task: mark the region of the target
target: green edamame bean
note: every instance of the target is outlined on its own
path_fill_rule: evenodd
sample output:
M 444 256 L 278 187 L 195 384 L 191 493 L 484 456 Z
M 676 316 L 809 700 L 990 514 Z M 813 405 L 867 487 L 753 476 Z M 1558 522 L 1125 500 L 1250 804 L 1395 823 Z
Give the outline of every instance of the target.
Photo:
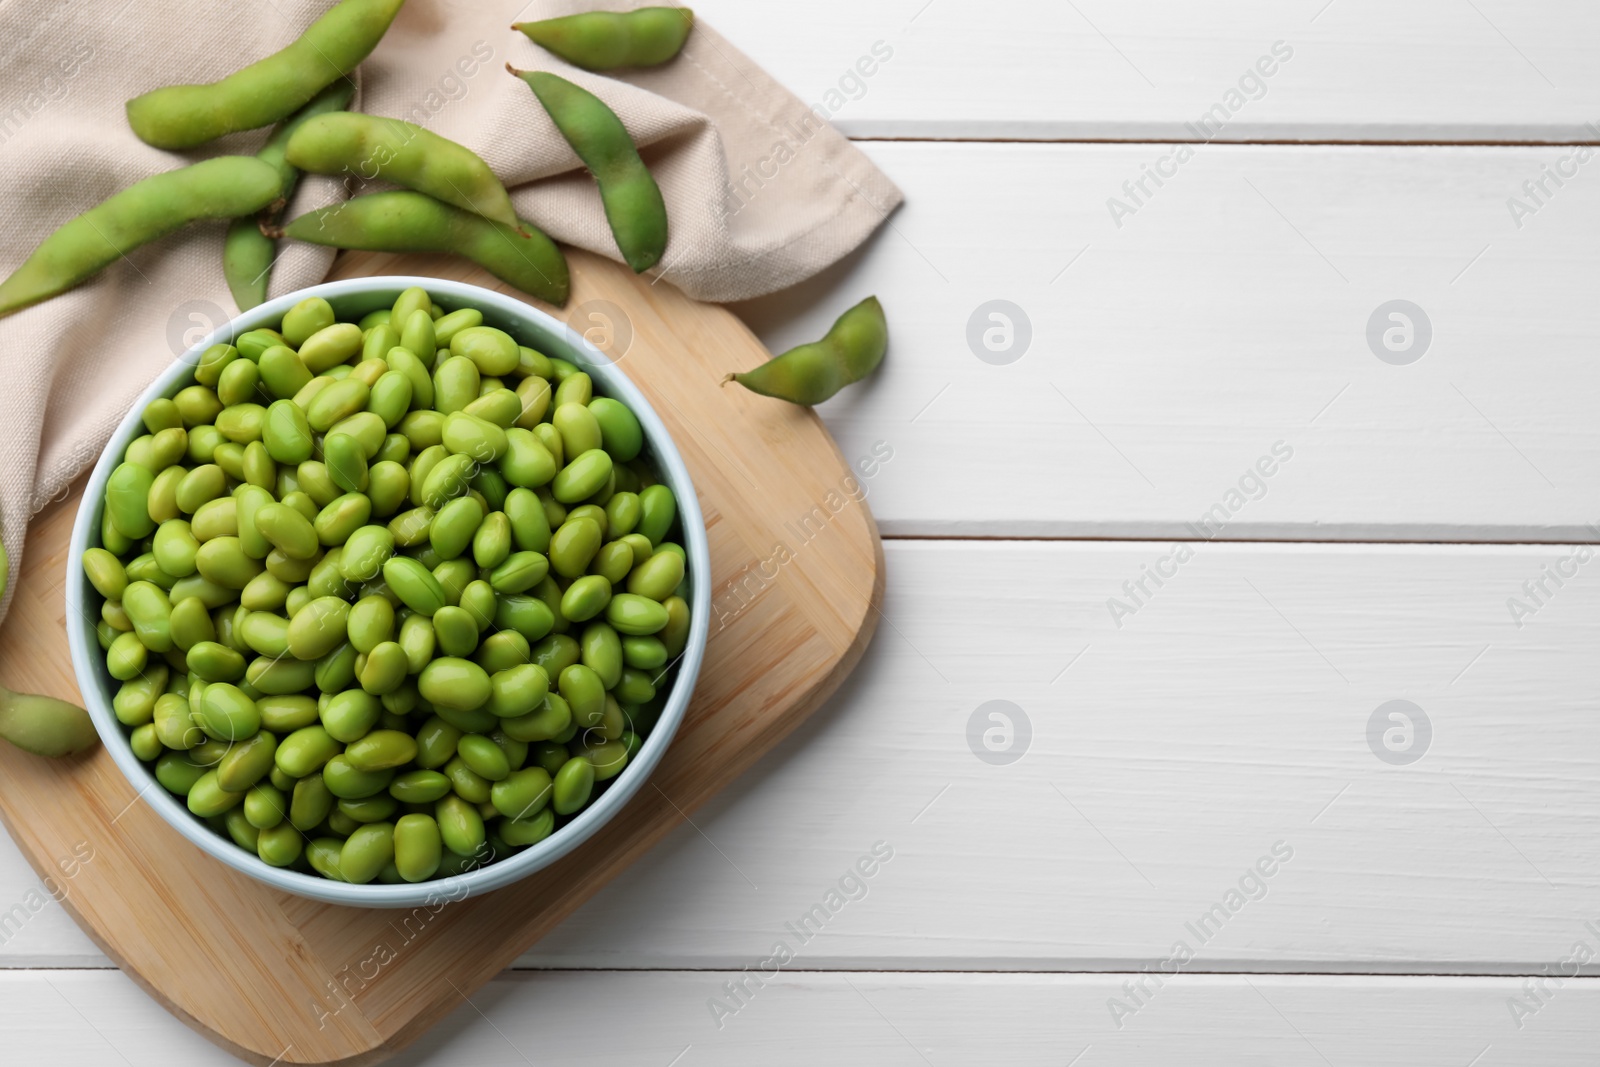
M 270 657 L 262 656 L 252 661 L 246 671 L 246 682 L 265 695 L 288 695 L 303 691 L 314 684 L 315 663 L 296 660 L 291 657 Z
M 490 713 L 503 719 L 518 718 L 533 713 L 541 706 L 549 689 L 549 679 L 544 669 L 529 662 L 494 673 L 491 677 L 491 696 L 486 706 Z
M 264 729 L 285 735 L 318 723 L 319 719 L 316 699 L 300 694 L 284 695 L 264 695 L 256 701 Z
M 472 308 L 461 308 L 444 315 L 434 322 L 436 344 L 442 347 L 449 347 L 456 334 L 465 329 L 482 325 L 483 319 L 482 311 Z
M 87 578 L 101 596 L 109 600 L 120 600 L 128 580 L 122 563 L 115 555 L 103 548 L 93 547 L 85 551 L 82 558 L 82 565 Z
M 244 801 L 244 793 L 224 790 L 219 784 L 216 770 L 208 770 L 193 782 L 186 795 L 187 808 L 194 814 L 203 818 L 207 818 L 223 814 Z
M 322 768 L 322 777 L 332 795 L 341 800 L 360 800 L 385 791 L 395 775 L 393 770 L 363 771 L 356 769 L 342 753 L 331 758 Z
M 553 73 L 513 70 L 532 90 L 564 138 L 595 177 L 610 228 L 626 263 L 638 274 L 658 263 L 665 249 L 668 232 L 667 213 L 662 195 L 617 115 L 594 94 Z
M 166 592 L 152 582 L 138 580 L 130 582 L 124 590 L 122 605 L 140 642 L 151 652 L 163 653 L 173 648 L 170 627 L 171 603 Z
M 549 382 L 542 377 L 528 376 L 516 385 L 515 393 L 520 409 L 514 421 L 514 425 L 520 428 L 530 429 L 539 424 L 549 407 L 553 395 Z M 524 354 L 534 351 L 523 347 L 519 351 Z
M 447 416 L 442 433 L 443 445 L 453 453 L 466 455 L 481 464 L 494 462 L 506 453 L 509 446 L 506 431 L 496 424 L 463 411 L 457 411 Z
M 414 738 L 406 733 L 394 730 L 378 730 L 367 734 L 349 745 L 344 755 L 357 770 L 376 771 L 396 768 L 412 761 L 417 755 L 418 747 Z
M 523 742 L 541 742 L 560 735 L 574 726 L 570 707 L 558 693 L 549 692 L 533 711 L 521 716 L 501 720 L 501 728 L 507 736 Z
M 633 565 L 633 552 L 631 546 L 621 541 L 615 541 L 604 544 L 591 563 L 590 568 L 592 573 L 603 577 L 614 586 L 620 584 L 628 575 Z
M 549 572 L 549 562 L 543 554 L 533 551 L 520 551 L 506 557 L 490 571 L 488 582 L 496 592 L 504 594 L 522 593 L 539 584 Z
M 210 736 L 221 741 L 244 741 L 254 736 L 260 728 L 260 715 L 253 700 L 238 687 L 226 682 L 218 682 L 207 685 L 197 709 L 200 727 Z
M 395 553 L 395 538 L 386 526 L 374 525 L 364 525 L 355 530 L 344 544 L 339 559 L 340 573 L 349 581 L 362 582 L 375 578 L 381 571 L 383 564 Z
M 422 696 L 438 709 L 470 711 L 483 707 L 493 693 L 489 675 L 476 663 L 456 657 L 441 657 L 431 661 L 418 675 L 418 688 Z
M 825 401 L 845 386 L 865 378 L 881 365 L 888 343 L 887 325 L 882 308 L 876 297 L 870 297 L 840 315 L 822 340 L 788 350 L 751 371 L 727 375 L 722 382 L 735 381 L 753 392 L 803 405 L 814 405 Z
M 611 583 L 602 575 L 592 574 L 575 579 L 568 587 L 561 598 L 561 614 L 571 622 L 582 622 L 593 618 L 605 610 L 612 597 Z
M 624 12 L 591 12 L 514 24 L 512 28 L 520 31 L 542 47 L 574 65 L 590 71 L 606 71 L 629 67 L 646 67 L 666 63 L 680 51 L 693 25 L 693 12 L 687 7 L 646 7 Z
M 236 360 L 222 371 L 215 389 L 219 400 L 225 408 L 247 402 L 256 394 L 260 379 L 260 373 L 257 364 L 247 360 Z
M 267 776 L 273 767 L 277 743 L 272 733 L 261 731 L 244 742 L 232 746 L 217 766 L 218 784 L 224 789 L 231 792 L 246 792 Z
M 589 410 L 595 417 L 600 429 L 604 448 L 617 463 L 627 463 L 636 458 L 642 450 L 643 442 L 642 427 L 633 412 L 617 400 L 607 397 L 597 397 L 588 402 Z
M 393 605 L 385 597 L 373 595 L 361 598 L 352 608 L 347 619 L 347 634 L 352 645 L 359 653 L 369 653 L 380 643 L 390 640 L 395 628 L 395 614 Z
M 557 460 L 541 442 L 534 432 L 514 426 L 505 432 L 507 446 L 499 464 L 499 471 L 510 485 L 530 489 L 545 485 L 555 477 L 558 469 Z
M 435 715 L 427 720 L 417 733 L 418 753 L 416 760 L 419 767 L 431 770 L 445 765 L 455 754 L 456 748 L 463 731 Z
M 189 672 L 209 682 L 235 682 L 244 677 L 246 666 L 245 658 L 237 651 L 214 641 L 200 641 L 187 650 L 185 661 Z
M 70 289 L 135 249 L 198 219 L 233 218 L 260 210 L 280 194 L 281 180 L 275 169 L 251 157 L 221 156 L 138 181 L 63 225 L 43 240 L 20 267 L 0 284 L 0 317 Z
M 269 125 L 294 113 L 324 88 L 349 74 L 376 47 L 404 0 L 344 0 L 310 25 L 300 37 L 283 49 L 211 84 L 177 85 L 157 89 L 130 100 L 127 105 L 128 122 L 140 139 L 160 149 L 187 149 L 232 132 Z M 246 214 L 248 209 L 230 212 L 231 217 Z
M 565 304 L 570 288 L 569 269 L 560 251 L 548 237 L 523 221 L 520 228 L 498 223 L 413 191 L 392 191 L 359 196 L 341 204 L 304 214 L 285 227 L 289 237 L 332 247 L 378 251 L 444 252 L 463 256 L 519 290 L 559 306 Z
M 661 603 L 636 593 L 621 593 L 612 596 L 606 607 L 606 619 L 619 633 L 637 636 L 656 634 L 667 625 L 669 618 L 668 609 Z
M 497 782 L 507 777 L 511 770 L 506 754 L 489 737 L 475 733 L 469 733 L 462 736 L 457 745 L 457 757 L 476 775 L 488 782 Z
M 293 866 L 300 857 L 305 846 L 303 837 L 298 829 L 285 821 L 274 826 L 262 829 L 257 840 L 257 855 L 270 866 L 282 868 Z
M 630 635 L 622 638 L 620 642 L 623 659 L 628 666 L 647 672 L 655 671 L 666 664 L 668 658 L 665 645 L 658 637 Z
M 529 662 L 530 646 L 526 638 L 514 630 L 503 630 L 491 634 L 482 640 L 473 660 L 491 674 L 491 683 L 494 674 Z
M 481 376 L 475 363 L 465 357 L 451 356 L 444 359 L 434 371 L 433 380 L 435 408 L 446 416 L 461 411 L 480 394 Z
M 255 785 L 247 792 L 243 805 L 243 814 L 250 824 L 260 830 L 267 830 L 284 822 L 288 815 L 288 800 L 282 791 L 269 782 L 262 781 Z
M 512 630 L 530 642 L 537 641 L 549 634 L 556 621 L 555 614 L 548 605 L 535 597 L 519 595 L 503 595 L 498 598 L 494 622 L 497 628 Z
M 239 591 L 264 570 L 264 562 L 247 555 L 239 538 L 235 536 L 224 536 L 210 539 L 198 547 L 194 561 L 195 568 L 203 579 L 228 590 Z
M 587 406 L 593 396 L 593 380 L 587 372 L 580 371 L 564 378 L 557 386 L 553 398 L 553 403 L 557 408 L 569 402 L 582 406 Z
M 279 343 L 267 349 L 261 356 L 258 363 L 259 373 L 266 392 L 276 401 L 293 401 L 316 380 L 294 350 Z
M 592 412 L 582 403 L 556 404 L 551 419 L 551 425 L 559 436 L 562 456 L 574 458 L 587 451 L 602 448 L 603 440 L 598 421 Z
M 684 579 L 685 571 L 684 557 L 673 551 L 661 551 L 633 569 L 628 578 L 627 591 L 660 602 L 672 596 Z
M 333 695 L 320 710 L 321 722 L 328 735 L 337 741 L 353 744 L 368 734 L 379 720 L 383 710 L 377 697 L 359 689 L 348 689 Z
M 448 346 L 453 356 L 467 357 L 475 364 L 481 374 L 499 377 L 516 371 L 521 361 L 519 346 L 510 335 L 494 327 L 471 325 L 454 331 L 449 338 L 439 342 Z
M 297 781 L 292 790 L 288 821 L 299 831 L 306 832 L 321 824 L 333 809 L 337 800 L 329 790 L 320 773 L 312 773 Z M 313 771 L 320 771 L 320 764 Z
M 289 622 L 287 637 L 289 652 L 299 660 L 317 660 L 337 648 L 346 638 L 350 605 L 337 596 L 320 596 L 307 603 Z
M 467 148 L 416 125 L 396 119 L 338 111 L 312 119 L 298 129 L 287 144 L 287 161 L 302 170 L 322 174 L 340 174 L 359 166 L 364 177 L 382 178 L 515 229 L 519 224 L 506 191 L 485 162 Z
M 567 815 L 575 813 L 587 804 L 591 796 L 595 780 L 594 766 L 584 756 L 572 756 L 553 777 L 552 806 L 556 814 Z
M 373 464 L 369 470 L 369 484 L 366 492 L 371 503 L 372 515 L 382 518 L 392 516 L 406 500 L 410 486 L 409 474 L 401 463 L 389 459 Z
M 215 628 L 205 603 L 199 597 L 189 596 L 174 602 L 168 621 L 169 631 L 175 648 L 186 653 L 198 645 L 215 640 Z
M 370 397 L 370 388 L 366 382 L 352 376 L 336 380 L 319 390 L 306 407 L 306 418 L 312 429 L 318 432 L 326 432 L 336 423 L 365 409 Z
M 324 462 L 330 477 L 336 486 L 347 493 L 365 493 L 368 483 L 368 465 L 364 448 L 356 438 L 346 434 L 331 434 L 324 439 Z
M 151 550 L 162 571 L 175 577 L 185 577 L 196 572 L 196 555 L 200 547 L 199 543 L 194 537 L 189 523 L 181 519 L 170 519 L 160 524 L 155 532 Z
M 403 556 L 394 556 L 384 562 L 382 570 L 384 581 L 406 606 L 420 615 L 431 616 L 447 603 L 444 590 L 432 573 L 417 560 Z
M 527 488 L 517 487 L 507 493 L 504 509 L 511 524 L 513 540 L 519 550 L 534 551 L 542 554 L 547 552 L 551 537 L 551 529 L 542 504 L 536 494 Z
M 552 495 L 562 503 L 575 504 L 592 496 L 601 489 L 612 475 L 613 463 L 610 455 L 602 449 L 596 448 L 577 454 L 555 477 L 551 484 Z
M 394 863 L 402 879 L 414 883 L 431 879 L 440 867 L 442 840 L 439 824 L 429 814 L 411 813 L 401 817 L 395 824 L 392 836 Z
M 359 493 L 345 493 L 328 502 L 318 513 L 312 524 L 320 543 L 326 546 L 343 546 L 357 530 L 366 525 L 371 516 L 372 505 L 370 499 Z
M 623 653 L 622 642 L 615 630 L 605 623 L 596 621 L 584 627 L 580 640 L 581 662 L 597 674 L 605 688 L 609 690 L 617 685 L 623 671 Z
M 599 524 L 586 516 L 566 521 L 552 534 L 547 553 L 551 569 L 563 577 L 576 578 L 584 574 L 601 545 L 602 533 Z
M 624 539 L 634 531 L 642 514 L 638 495 L 630 491 L 618 491 L 613 494 L 604 507 L 607 517 L 607 529 L 610 536 L 619 540 Z M 634 548 L 633 556 L 636 563 L 642 563 L 652 552 L 647 551 L 640 555 L 636 543 L 629 541 L 630 547 Z M 651 548 L 650 541 L 641 535 L 639 539 L 647 550 Z
M 430 804 L 449 794 L 452 788 L 451 780 L 445 775 L 435 770 L 418 769 L 400 774 L 390 783 L 389 792 L 392 797 L 405 804 Z
M 658 546 L 664 541 L 676 518 L 676 500 L 670 488 L 659 483 L 641 490 L 639 494 L 640 516 L 634 531 L 644 536 L 654 545 Z
M 581 728 L 591 728 L 599 725 L 604 711 L 605 687 L 598 673 L 589 667 L 578 662 L 561 670 L 557 678 L 560 695 L 566 701 L 575 723 Z
M 371 388 L 368 401 L 368 410 L 381 418 L 386 426 L 391 428 L 398 425 L 409 409 L 413 395 L 413 386 L 409 377 L 400 371 L 391 369 L 381 375 Z
M 276 549 L 291 560 L 312 560 L 321 550 L 318 534 L 311 521 L 286 503 L 274 502 L 258 506 L 255 512 L 255 525 L 258 532 Z
M 364 662 L 358 665 L 357 679 L 363 690 L 376 695 L 388 694 L 400 688 L 405 681 L 409 665 L 406 650 L 396 642 L 382 642 L 365 656 Z
M 473 856 L 485 845 L 486 833 L 482 818 L 477 808 L 459 796 L 450 796 L 439 801 L 436 806 L 435 817 L 444 847 L 459 856 Z
M 450 454 L 439 460 L 428 473 L 426 479 L 422 484 L 421 504 L 441 510 L 447 502 L 467 492 L 477 463 L 468 455 Z M 413 484 L 417 478 L 413 473 Z
M 691 623 L 689 606 L 680 596 L 672 596 L 663 605 L 668 614 L 668 621 L 657 634 L 665 646 L 669 658 L 675 658 L 682 652 L 687 643 Z
M 146 467 L 137 463 L 125 461 L 114 469 L 107 482 L 105 501 L 106 514 L 112 525 L 124 536 L 135 541 L 151 535 L 157 525 L 149 513 L 148 502 L 155 475 Z
M 491 802 L 497 811 L 508 819 L 519 820 L 531 819 L 548 805 L 553 791 L 552 777 L 543 768 L 535 766 L 515 771 L 502 780 L 495 782 L 491 789 Z
M 432 618 L 438 648 L 448 656 L 463 657 L 471 654 L 477 648 L 479 637 L 479 627 L 469 612 L 457 606 L 446 606 L 437 611 Z
M 360 826 L 345 841 L 341 849 L 339 868 L 345 880 L 354 884 L 365 884 L 376 878 L 379 872 L 395 858 L 394 825 L 387 822 L 376 822 Z

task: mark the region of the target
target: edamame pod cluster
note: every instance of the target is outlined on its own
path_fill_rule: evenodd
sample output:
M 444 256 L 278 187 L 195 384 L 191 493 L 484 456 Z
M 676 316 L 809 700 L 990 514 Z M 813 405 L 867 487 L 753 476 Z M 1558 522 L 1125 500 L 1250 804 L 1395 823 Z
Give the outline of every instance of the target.
M 319 297 L 301 301 L 275 327 L 253 330 L 203 353 L 192 383 L 153 403 L 106 486 L 99 543 L 80 562 L 103 601 L 97 632 L 130 748 L 194 815 L 268 863 L 350 882 L 414 882 L 461 873 L 541 841 L 586 807 L 631 760 L 658 719 L 689 633 L 684 551 L 676 541 L 676 502 L 647 459 L 640 422 L 623 403 L 597 394 L 583 369 L 525 346 L 470 307 L 441 309 L 425 290 L 409 289 L 392 304 L 350 322 Z

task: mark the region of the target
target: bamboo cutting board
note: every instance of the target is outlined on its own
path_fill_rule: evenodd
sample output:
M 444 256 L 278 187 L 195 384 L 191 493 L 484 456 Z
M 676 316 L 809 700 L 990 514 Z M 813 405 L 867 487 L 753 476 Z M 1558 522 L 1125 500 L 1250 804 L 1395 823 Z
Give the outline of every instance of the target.
M 815 414 L 718 383 L 768 357 L 760 343 L 729 311 L 690 300 L 664 282 L 653 285 L 606 259 L 573 252 L 573 299 L 559 315 L 609 353 L 648 397 L 672 434 L 694 480 L 709 531 L 713 611 L 708 651 L 689 713 L 650 782 L 611 822 L 565 859 L 509 887 L 480 897 L 408 911 L 354 909 L 313 902 L 272 890 L 206 857 L 145 806 L 102 748 L 71 761 L 46 761 L 0 744 L 0 814 L 20 849 L 88 935 L 162 1006 L 226 1050 L 256 1064 L 371 1064 L 389 1057 L 451 1011 L 789 732 L 829 695 L 857 662 L 874 629 L 883 588 L 883 554 L 871 514 L 853 495 L 853 473 Z M 0 681 L 10 687 L 78 700 L 64 630 L 66 546 L 79 499 L 74 494 L 35 519 L 9 617 L 0 631 Z M 462 280 L 510 292 L 476 269 L 446 258 L 362 254 L 342 257 L 332 275 L 417 274 Z

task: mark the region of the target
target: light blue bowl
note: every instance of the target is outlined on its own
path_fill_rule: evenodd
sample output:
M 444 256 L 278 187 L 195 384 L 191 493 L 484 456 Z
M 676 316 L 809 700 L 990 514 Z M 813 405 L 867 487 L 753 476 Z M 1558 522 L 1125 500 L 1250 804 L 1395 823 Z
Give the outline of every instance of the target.
M 664 425 L 639 390 L 596 348 L 560 321 L 516 299 L 469 284 L 422 277 L 372 277 L 325 283 L 270 301 L 242 315 L 194 345 L 146 390 L 119 426 L 90 476 L 74 526 L 65 584 L 67 629 L 77 683 L 102 741 L 134 788 L 175 830 L 220 862 L 285 892 L 336 904 L 390 908 L 413 907 L 497 889 L 551 864 L 585 841 L 626 804 L 657 765 L 685 714 L 703 658 L 708 633 L 710 566 L 704 522 L 689 474 Z M 582 366 L 596 382 L 596 392 L 622 401 L 636 414 L 644 430 L 647 451 L 676 497 L 684 536 L 692 617 L 691 633 L 661 717 L 635 758 L 586 809 L 542 841 L 504 860 L 461 875 L 414 884 L 348 884 L 270 866 L 211 829 L 164 789 L 132 751 L 110 705 L 117 683 L 109 677 L 94 629 L 100 600 L 77 563 L 86 549 L 99 543 L 105 484 L 130 442 L 143 432 L 141 415 L 146 405 L 191 383 L 194 367 L 204 349 L 259 327 L 276 326 L 287 308 L 312 295 L 326 298 L 344 320 L 390 306 L 403 289 L 423 286 L 446 311 L 469 306 L 483 311 L 485 323 L 506 330 L 525 345 Z

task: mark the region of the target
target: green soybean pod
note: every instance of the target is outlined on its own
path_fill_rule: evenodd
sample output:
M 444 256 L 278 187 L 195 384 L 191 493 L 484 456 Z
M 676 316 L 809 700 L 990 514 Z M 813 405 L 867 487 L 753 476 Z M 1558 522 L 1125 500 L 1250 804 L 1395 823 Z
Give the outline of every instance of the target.
M 512 25 L 535 43 L 576 66 L 589 71 L 606 71 L 629 67 L 647 67 L 665 63 L 679 53 L 693 25 L 693 12 L 687 7 L 651 6 L 623 12 L 589 12 Z
M 435 817 L 444 847 L 459 856 L 473 856 L 485 845 L 486 833 L 482 818 L 477 807 L 458 796 L 449 796 L 439 801 L 436 806 Z
M 671 489 L 664 484 L 659 483 L 643 489 L 639 494 L 640 518 L 634 531 L 648 538 L 653 545 L 659 546 L 664 540 L 676 517 L 676 501 Z
M 292 44 L 214 83 L 170 86 L 146 93 L 127 102 L 127 120 L 137 136 L 148 144 L 163 149 L 188 149 L 232 132 L 264 126 L 280 120 L 307 104 L 319 91 L 350 74 L 380 41 L 404 0 L 344 0 L 310 25 Z
M 520 230 L 485 218 L 413 191 L 371 193 L 298 217 L 285 228 L 289 237 L 331 247 L 376 251 L 453 253 L 465 257 L 519 290 L 559 306 L 565 304 L 570 290 L 570 277 L 565 259 L 550 238 L 524 222 Z
M 837 319 L 822 340 L 793 348 L 750 371 L 726 376 L 722 382 L 735 381 L 753 392 L 803 405 L 813 405 L 823 402 L 847 385 L 865 378 L 880 365 L 887 349 L 888 337 L 886 319 L 877 297 L 869 297 L 848 310 Z
M 555 813 L 562 815 L 570 815 L 582 809 L 590 799 L 595 781 L 594 765 L 584 756 L 572 756 L 553 777 L 552 804 Z
M 414 883 L 429 880 L 440 868 L 442 839 L 439 825 L 432 816 L 421 813 L 411 813 L 401 817 L 395 824 L 392 836 L 395 867 L 405 881 Z
M 598 97 L 560 76 L 546 72 L 520 71 L 507 67 L 528 84 L 564 138 L 596 179 L 610 228 L 626 263 L 638 274 L 658 263 L 666 247 L 668 228 L 667 212 L 661 192 L 635 148 L 620 118 Z
M 260 210 L 280 194 L 281 180 L 275 169 L 251 157 L 221 156 L 139 181 L 69 221 L 43 240 L 23 264 L 0 285 L 0 317 L 39 302 L 77 285 L 135 249 L 197 219 L 232 218 Z
M 336 112 L 312 118 L 297 129 L 287 143 L 286 159 L 301 170 L 322 174 L 342 174 L 357 166 L 364 177 L 388 180 L 517 230 L 519 223 L 505 189 L 488 165 L 476 154 L 464 146 L 414 124 L 397 119 L 346 112 Z

